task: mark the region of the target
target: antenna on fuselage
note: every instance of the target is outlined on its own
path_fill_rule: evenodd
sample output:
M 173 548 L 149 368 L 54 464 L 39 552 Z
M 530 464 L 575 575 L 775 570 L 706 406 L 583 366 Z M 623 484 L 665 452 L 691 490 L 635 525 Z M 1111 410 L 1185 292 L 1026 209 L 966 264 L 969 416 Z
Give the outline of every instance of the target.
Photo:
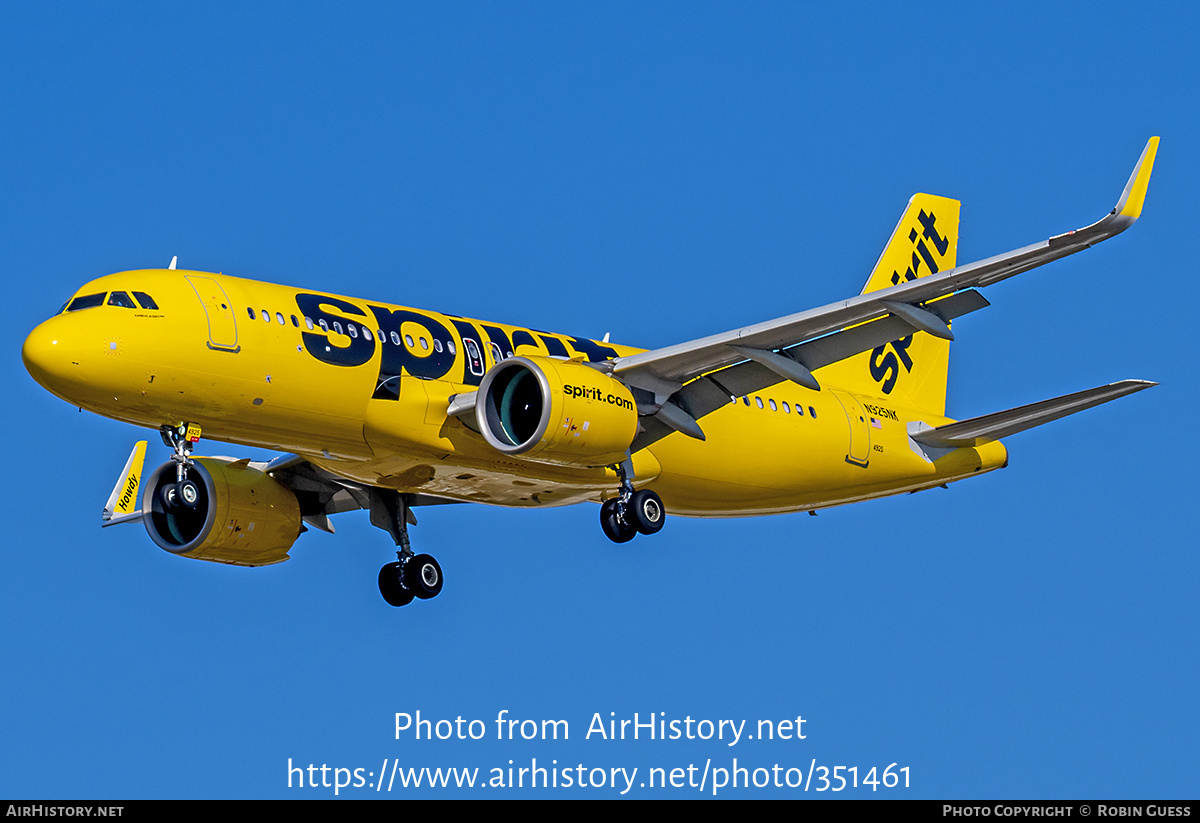
M 175 270 L 177 262 L 177 255 L 173 256 L 170 264 L 168 268 L 170 270 Z
M 610 332 L 606 332 L 602 340 L 603 343 L 608 343 L 610 342 L 609 337 L 610 339 Z

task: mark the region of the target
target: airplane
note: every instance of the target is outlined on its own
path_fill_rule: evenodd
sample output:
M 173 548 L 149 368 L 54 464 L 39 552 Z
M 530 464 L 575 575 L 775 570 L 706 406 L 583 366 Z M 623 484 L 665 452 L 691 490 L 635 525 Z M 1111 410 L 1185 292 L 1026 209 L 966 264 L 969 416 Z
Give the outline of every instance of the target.
M 51 392 L 81 409 L 159 431 L 172 458 L 143 478 L 146 440 L 136 444 L 102 514 L 102 526 L 140 521 L 159 548 L 184 557 L 248 567 L 282 562 L 307 526 L 333 533 L 332 514 L 361 509 L 394 539 L 397 560 L 379 570 L 379 593 L 394 607 L 437 596 L 445 578 L 435 557 L 412 551 L 408 530 L 421 506 L 467 502 L 531 508 L 598 502 L 602 532 L 617 544 L 662 530 L 667 515 L 729 517 L 807 511 L 937 487 L 1008 465 L 1002 438 L 1157 384 L 1129 379 L 959 422 L 944 416 L 952 320 L 989 305 L 978 289 L 1082 250 L 1124 231 L 1140 217 L 1159 139 L 1150 138 L 1114 209 L 1095 224 L 967 265 L 956 265 L 959 201 L 926 194 L 914 194 L 859 296 L 837 303 L 654 350 L 433 312 L 177 267 L 125 271 L 91 280 L 26 338 L 21 355 L 31 377 Z M 284 453 L 268 461 L 194 455 L 201 436 Z

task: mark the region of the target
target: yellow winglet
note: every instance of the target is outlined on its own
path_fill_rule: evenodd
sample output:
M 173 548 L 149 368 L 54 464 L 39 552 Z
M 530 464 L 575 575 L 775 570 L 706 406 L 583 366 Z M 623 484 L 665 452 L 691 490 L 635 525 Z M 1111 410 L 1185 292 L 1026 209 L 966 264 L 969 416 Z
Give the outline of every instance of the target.
M 1128 217 L 1132 220 L 1136 220 L 1140 215 L 1143 205 L 1160 138 L 1154 135 L 1149 140 L 1114 210 L 1116 214 Z
M 139 500 L 137 495 L 147 445 L 147 441 L 137 441 L 126 463 L 121 475 L 108 500 L 102 516 L 105 526 L 133 518 L 137 512 Z

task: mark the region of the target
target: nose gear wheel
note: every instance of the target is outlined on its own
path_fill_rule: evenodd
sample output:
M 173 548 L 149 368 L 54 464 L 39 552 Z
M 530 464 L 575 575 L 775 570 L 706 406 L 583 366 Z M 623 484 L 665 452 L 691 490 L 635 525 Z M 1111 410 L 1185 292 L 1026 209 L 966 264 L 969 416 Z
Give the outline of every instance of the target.
M 200 427 L 184 422 L 177 425 L 164 425 L 160 427 L 160 434 L 165 445 L 172 449 L 172 461 L 176 463 L 176 484 L 164 486 L 159 493 L 161 501 L 167 510 L 173 510 L 179 508 L 195 509 L 199 503 L 201 495 L 198 484 L 187 476 L 193 464 L 191 455 L 195 444 L 200 438 Z

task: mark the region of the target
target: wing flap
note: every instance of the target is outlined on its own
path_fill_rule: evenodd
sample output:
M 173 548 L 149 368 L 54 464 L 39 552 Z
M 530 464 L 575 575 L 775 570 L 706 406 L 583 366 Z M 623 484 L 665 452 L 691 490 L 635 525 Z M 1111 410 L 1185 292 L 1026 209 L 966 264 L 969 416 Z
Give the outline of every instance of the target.
M 372 488 L 356 481 L 340 477 L 299 455 L 285 454 L 257 467 L 269 473 L 292 491 L 299 501 L 303 521 L 323 531 L 333 532 L 333 527 L 327 516 L 343 512 L 370 508 Z M 409 507 L 450 504 L 458 501 L 427 494 L 409 494 L 408 502 Z
M 737 398 L 755 393 L 782 382 L 785 378 L 778 372 L 754 360 L 743 362 L 717 370 L 690 382 L 671 398 L 694 419 L 699 420 Z M 915 329 L 909 322 L 897 316 L 890 317 L 852 327 L 821 338 L 784 349 L 788 356 L 813 371 L 912 333 Z M 927 309 L 946 322 L 989 305 L 988 301 L 976 291 L 968 290 L 933 302 Z M 676 430 L 670 425 L 647 425 L 652 418 L 642 417 L 643 430 L 634 440 L 632 451 L 644 448 Z

